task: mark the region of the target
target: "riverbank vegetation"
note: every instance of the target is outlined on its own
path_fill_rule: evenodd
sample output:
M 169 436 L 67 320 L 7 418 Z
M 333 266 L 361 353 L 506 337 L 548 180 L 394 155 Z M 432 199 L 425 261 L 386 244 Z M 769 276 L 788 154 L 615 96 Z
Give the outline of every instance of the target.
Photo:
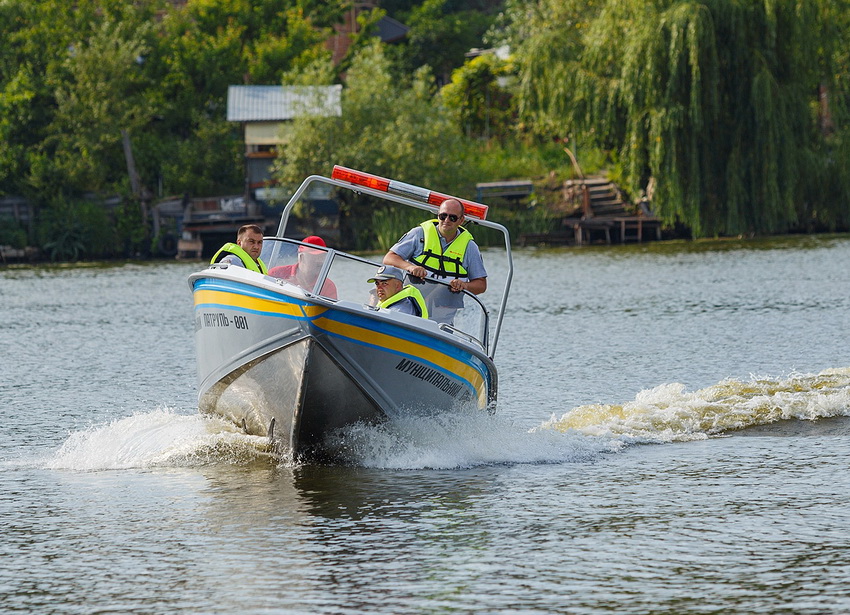
M 22 224 L 11 218 L 0 219 L 0 245 L 38 245 L 53 259 L 97 258 L 150 253 L 153 239 L 147 231 L 148 205 L 159 196 L 232 194 L 244 191 L 243 150 L 239 126 L 226 121 L 226 87 L 237 84 L 343 84 L 342 118 L 297 118 L 283 134 L 275 176 L 285 187 L 337 163 L 472 198 L 476 182 L 532 177 L 538 189 L 525 206 L 497 212 L 517 232 L 543 232 L 558 219 L 549 207 L 558 197 L 557 185 L 577 173 L 563 147 L 574 153 L 585 172 L 605 172 L 635 200 L 649 190 L 655 215 L 696 237 L 846 230 L 850 227 L 850 131 L 847 127 L 850 67 L 850 13 L 847 0 L 774 1 L 576 0 L 386 0 L 358 17 L 361 26 L 344 57 L 334 62 L 326 44 L 351 7 L 344 0 L 191 0 L 187 2 L 102 0 L 0 0 L 0 199 L 22 198 L 33 205 L 34 216 Z M 387 14 L 411 27 L 403 42 L 378 44 L 375 24 Z M 356 231 L 359 245 L 382 245 L 402 221 L 378 220 L 373 229 Z M 104 197 L 116 195 L 119 203 L 104 207 Z M 474 47 L 491 51 L 466 55 Z

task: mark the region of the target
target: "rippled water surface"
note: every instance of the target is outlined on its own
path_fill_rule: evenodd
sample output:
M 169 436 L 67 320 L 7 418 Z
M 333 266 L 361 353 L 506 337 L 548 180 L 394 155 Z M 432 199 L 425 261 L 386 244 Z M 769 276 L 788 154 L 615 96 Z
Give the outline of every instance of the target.
M 197 413 L 191 299 L 186 277 L 199 265 L 174 263 L 0 270 L 0 339 L 4 352 L 0 386 L 0 611 L 28 613 L 843 613 L 850 612 L 850 417 L 850 283 L 850 237 L 837 236 L 518 251 L 512 299 L 496 357 L 501 373 L 497 416 L 437 416 L 347 432 L 351 456 L 348 467 L 287 466 L 272 458 L 263 441 Z

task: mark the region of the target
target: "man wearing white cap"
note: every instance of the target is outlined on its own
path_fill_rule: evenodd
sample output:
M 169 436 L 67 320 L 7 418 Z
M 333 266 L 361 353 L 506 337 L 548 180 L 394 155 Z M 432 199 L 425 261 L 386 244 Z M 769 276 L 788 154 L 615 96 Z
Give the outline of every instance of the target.
M 384 265 L 378 268 L 374 276 L 366 282 L 375 284 L 377 296 L 379 301 L 378 307 L 392 310 L 407 314 L 428 318 L 428 311 L 423 297 L 419 290 L 412 286 L 403 284 L 404 271 L 392 266 Z

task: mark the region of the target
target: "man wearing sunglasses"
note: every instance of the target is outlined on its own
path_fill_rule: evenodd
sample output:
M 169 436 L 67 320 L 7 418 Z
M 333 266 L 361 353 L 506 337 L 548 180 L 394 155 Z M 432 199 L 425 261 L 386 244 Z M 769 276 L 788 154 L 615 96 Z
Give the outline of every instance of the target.
M 383 263 L 403 270 L 416 277 L 429 277 L 448 282 L 452 292 L 457 293 L 466 290 L 474 294 L 482 294 L 487 288 L 487 275 L 479 249 L 469 232 L 461 226 L 464 220 L 464 207 L 457 199 L 449 198 L 441 204 L 436 219 L 426 221 L 406 233 L 383 258 Z

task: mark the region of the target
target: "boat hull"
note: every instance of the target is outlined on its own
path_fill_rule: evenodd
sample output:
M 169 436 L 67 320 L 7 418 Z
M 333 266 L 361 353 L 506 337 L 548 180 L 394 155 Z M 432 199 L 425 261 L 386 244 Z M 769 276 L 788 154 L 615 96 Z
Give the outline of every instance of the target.
M 227 418 L 254 435 L 268 436 L 281 451 L 299 457 L 322 458 L 334 455 L 327 436 L 355 422 L 379 422 L 388 418 L 464 408 L 491 410 L 496 396 L 496 371 L 492 361 L 479 347 L 440 328 L 437 323 L 342 301 L 336 303 L 238 268 L 209 270 L 191 276 L 195 306 L 195 328 L 199 383 L 199 407 L 202 412 Z

